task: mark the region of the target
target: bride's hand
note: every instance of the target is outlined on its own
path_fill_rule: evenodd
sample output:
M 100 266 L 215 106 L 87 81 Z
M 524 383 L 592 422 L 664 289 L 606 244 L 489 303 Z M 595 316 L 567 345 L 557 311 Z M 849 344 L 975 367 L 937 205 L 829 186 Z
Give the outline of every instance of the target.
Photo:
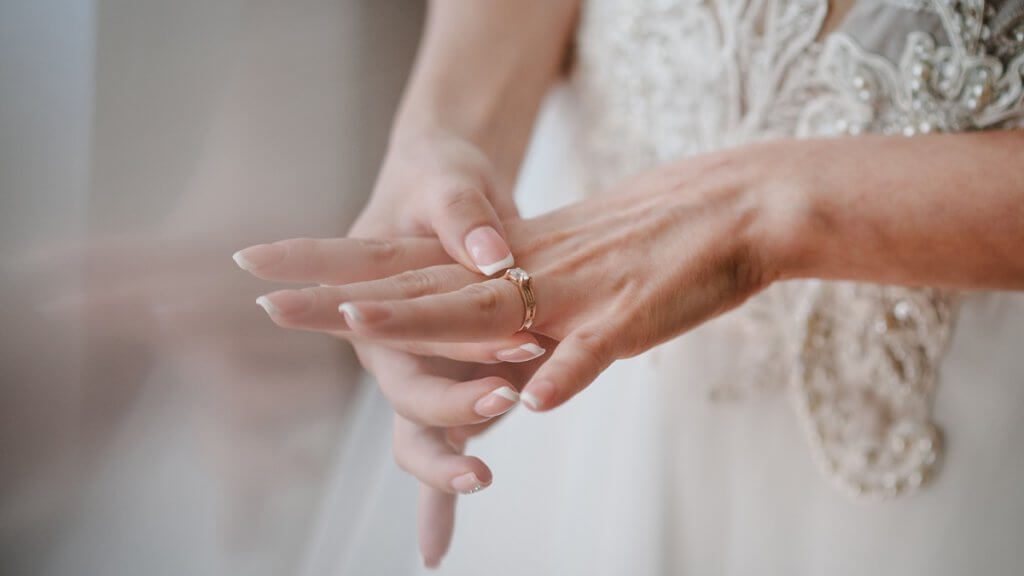
M 561 342 L 525 386 L 522 399 L 535 410 L 546 410 L 559 405 L 588 385 L 614 360 L 636 355 L 742 303 L 777 277 L 777 256 L 786 242 L 786 216 L 795 206 L 777 209 L 797 180 L 790 175 L 791 151 L 784 146 L 764 146 L 678 162 L 631 180 L 604 197 L 589 200 L 534 219 L 505 221 L 505 228 L 520 266 L 531 274 L 537 305 L 533 331 Z M 483 280 L 459 267 L 447 264 L 389 278 L 337 287 L 315 289 L 317 307 L 287 321 L 290 326 L 350 330 L 358 337 L 378 340 L 458 342 L 506 337 L 515 333 L 523 322 L 524 306 L 517 286 L 503 279 Z
M 502 236 L 501 220 L 517 216 L 508 182 L 504 182 L 483 153 L 467 141 L 440 133 L 392 143 L 370 203 L 350 232 L 356 238 L 391 238 L 387 241 L 350 240 L 284 242 L 251 247 L 235 254 L 237 264 L 259 277 L 270 280 L 318 284 L 334 284 L 387 275 L 440 262 L 459 262 L 458 271 L 482 279 L 470 270 L 490 271 L 511 264 L 511 255 Z M 453 526 L 454 494 L 473 490 L 491 483 L 491 472 L 480 459 L 462 454 L 466 439 L 486 428 L 486 422 L 513 407 L 518 401 L 518 391 L 537 363 L 522 364 L 545 353 L 532 334 L 518 334 L 483 342 L 435 344 L 408 340 L 382 343 L 351 339 L 361 361 L 396 407 L 394 446 L 396 462 L 424 483 L 420 496 L 420 547 L 426 564 L 435 566 L 448 548 Z M 289 318 L 305 318 L 305 298 L 311 294 L 308 290 L 273 294 L 259 300 L 276 323 L 289 327 Z M 352 253 L 338 249 L 348 241 L 364 259 L 351 260 Z M 445 430 L 431 425 L 457 426 Z M 304 326 L 318 331 L 315 322 Z

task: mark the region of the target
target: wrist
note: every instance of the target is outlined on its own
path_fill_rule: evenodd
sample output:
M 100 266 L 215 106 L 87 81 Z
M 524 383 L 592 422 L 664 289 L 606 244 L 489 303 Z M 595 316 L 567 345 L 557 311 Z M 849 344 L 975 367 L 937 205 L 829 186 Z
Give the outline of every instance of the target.
M 410 166 L 419 166 L 431 171 L 449 176 L 460 175 L 473 181 L 491 194 L 511 198 L 515 182 L 516 172 L 499 164 L 492 153 L 473 138 L 449 127 L 436 124 L 425 124 L 416 128 L 394 132 L 388 146 L 383 165 L 403 171 Z
M 390 144 L 400 146 L 405 144 L 437 139 L 458 140 L 473 146 L 493 158 L 495 154 L 494 146 L 489 144 L 498 138 L 490 119 L 492 115 L 481 101 L 469 97 L 457 98 L 447 95 L 425 95 L 414 92 L 408 94 L 398 111 L 390 135 Z
M 472 148 L 488 159 L 498 177 L 511 188 L 519 171 L 532 128 L 532 117 L 520 119 L 504 110 L 508 106 L 499 106 L 500 102 L 482 98 L 455 98 L 427 97 L 411 93 L 396 116 L 389 140 L 389 148 L 408 148 L 426 142 L 460 142 L 463 146 Z
M 820 207 L 816 205 L 816 191 L 821 189 L 821 167 L 816 158 L 817 143 L 794 141 L 779 141 L 754 145 L 737 151 L 742 157 L 745 196 L 743 200 L 751 215 L 744 248 L 755 262 L 755 266 L 766 285 L 776 281 L 807 277 L 813 265 L 813 249 L 820 235 L 816 232 L 826 223 Z

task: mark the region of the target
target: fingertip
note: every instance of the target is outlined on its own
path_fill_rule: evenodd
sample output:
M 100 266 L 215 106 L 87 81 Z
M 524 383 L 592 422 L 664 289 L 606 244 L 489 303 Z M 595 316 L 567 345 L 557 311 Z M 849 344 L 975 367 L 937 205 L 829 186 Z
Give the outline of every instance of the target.
M 489 467 L 480 459 L 474 456 L 462 456 L 466 459 L 464 470 L 460 473 L 456 473 L 452 480 L 452 487 L 455 488 L 454 481 L 461 477 L 474 476 L 476 481 L 482 486 L 478 490 L 490 486 L 493 481 L 493 474 Z M 456 488 L 457 492 L 461 490 Z
M 465 495 L 473 494 L 486 488 L 492 484 L 490 480 L 484 480 L 472 471 L 453 478 L 450 485 L 457 493 Z
M 240 250 L 235 252 L 232 256 L 233 260 L 239 268 L 247 271 L 254 265 L 250 261 L 246 259 L 244 255 L 242 250 Z
M 294 316 L 299 315 L 310 310 L 313 304 L 314 294 L 307 290 L 290 290 L 286 289 L 270 293 L 259 297 L 256 301 L 271 317 Z
M 545 354 L 546 350 L 535 343 L 529 342 L 516 347 L 498 351 L 495 356 L 498 360 L 504 362 L 519 363 L 531 361 Z
M 357 324 L 362 318 L 358 308 L 352 303 L 346 302 L 339 305 L 338 309 L 346 321 L 351 326 Z
M 420 491 L 418 521 L 419 545 L 420 553 L 425 567 L 429 569 L 437 569 L 447 552 L 450 544 L 454 526 L 455 495 L 433 489 L 425 485 L 421 485 Z
M 465 238 L 464 245 L 471 259 L 480 272 L 486 276 L 491 276 L 514 265 L 514 258 L 506 242 L 494 227 L 488 225 L 478 227 L 468 233 Z
M 470 494 L 478 492 L 490 486 L 493 481 L 493 475 L 490 469 L 483 461 L 476 457 L 472 456 L 463 456 L 464 460 L 464 465 L 461 470 L 455 472 L 449 483 L 450 487 L 455 493 L 462 494 Z
M 260 244 L 237 251 L 231 257 L 241 269 L 252 272 L 279 262 L 284 258 L 286 251 L 285 247 L 275 244 Z
M 391 308 L 383 304 L 371 302 L 364 302 L 358 303 L 350 302 L 346 302 L 339 305 L 338 309 L 344 317 L 349 326 L 360 326 L 367 327 L 387 319 L 391 317 Z
M 483 264 L 477 263 L 478 268 L 482 274 L 489 277 L 514 266 L 515 262 L 514 258 L 510 252 L 507 256 L 497 261 L 490 264 Z
M 256 298 L 256 304 L 263 308 L 266 313 L 270 316 L 277 316 L 279 313 L 279 311 L 271 300 L 265 295 Z
M 519 401 L 519 394 L 511 385 L 504 385 L 491 391 L 477 400 L 474 406 L 475 413 L 486 418 L 493 418 L 503 414 L 514 408 Z
M 547 380 L 536 380 L 528 384 L 521 393 L 520 397 L 523 403 L 531 410 L 537 412 L 547 411 L 556 406 L 556 391 L 553 383 Z

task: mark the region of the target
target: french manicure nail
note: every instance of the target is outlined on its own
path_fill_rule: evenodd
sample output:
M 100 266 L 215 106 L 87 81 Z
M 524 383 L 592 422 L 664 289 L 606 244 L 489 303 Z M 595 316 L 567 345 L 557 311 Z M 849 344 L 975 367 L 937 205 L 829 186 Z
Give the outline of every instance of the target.
M 346 302 L 339 305 L 339 310 L 344 316 L 347 322 L 351 324 L 362 320 L 362 316 L 357 308 L 353 304 Z
M 519 394 L 512 388 L 508 386 L 504 386 L 489 393 L 478 400 L 474 407 L 475 412 L 480 415 L 489 418 L 498 416 L 507 412 L 519 401 Z
M 532 410 L 538 410 L 541 405 L 539 399 L 533 394 L 529 392 L 521 392 L 521 398 L 523 402 Z
M 273 244 L 260 244 L 236 252 L 231 256 L 238 266 L 244 270 L 251 271 L 277 262 L 284 258 L 286 251 L 284 247 Z
M 451 482 L 451 486 L 458 492 L 462 494 L 470 494 L 478 492 L 490 485 L 488 484 L 484 484 L 477 478 L 476 474 L 471 472 L 454 478 Z
M 283 290 L 262 296 L 257 299 L 257 303 L 269 314 L 273 316 L 298 314 L 307 310 L 311 307 L 313 297 L 311 293 L 305 290 Z
M 339 311 L 345 316 L 346 320 L 349 324 L 356 323 L 371 323 L 385 320 L 391 316 L 391 311 L 388 306 L 373 302 L 361 302 L 358 306 L 349 302 L 339 305 Z
M 546 349 L 532 343 L 527 343 L 515 348 L 498 351 L 495 355 L 498 360 L 506 362 L 512 362 L 517 363 L 530 361 L 544 354 Z
M 465 246 L 474 263 L 483 274 L 489 276 L 514 265 L 514 259 L 506 243 L 492 226 L 481 226 L 470 232 L 465 239 Z
M 257 298 L 256 303 L 263 308 L 268 315 L 274 316 L 279 314 L 279 311 L 269 299 L 265 296 L 261 296 Z

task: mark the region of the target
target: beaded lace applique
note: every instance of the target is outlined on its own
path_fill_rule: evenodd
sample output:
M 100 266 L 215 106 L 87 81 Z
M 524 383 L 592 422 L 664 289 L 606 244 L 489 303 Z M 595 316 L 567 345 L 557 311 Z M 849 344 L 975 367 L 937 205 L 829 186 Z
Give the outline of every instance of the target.
M 955 295 L 940 291 L 838 283 L 814 284 L 794 381 L 795 398 L 822 466 L 852 493 L 885 497 L 916 489 L 935 473 L 941 446 L 940 432 L 930 419 L 930 406 L 936 383 L 938 365 L 949 340 L 955 309 Z M 933 132 L 951 132 L 1005 126 L 1023 115 L 1022 82 L 1024 71 L 1024 38 L 1009 50 L 1004 42 L 1007 28 L 994 30 L 990 24 L 1002 10 L 978 0 L 936 0 L 929 7 L 940 16 L 948 44 L 940 46 L 934 37 L 918 31 L 909 33 L 898 65 L 864 50 L 848 35 L 834 35 L 826 41 L 819 63 L 819 79 L 826 88 L 822 95 L 808 103 L 797 127 L 797 136 L 822 136 L 876 132 L 909 136 Z M 993 48 L 996 37 L 1003 48 Z
M 584 14 L 579 37 L 579 62 L 574 79 L 584 118 L 583 142 L 587 145 L 594 186 L 603 189 L 620 178 L 663 161 L 761 139 L 789 137 L 822 137 L 875 133 L 915 135 L 920 133 L 1013 127 L 1024 119 L 1024 0 L 912 0 L 887 0 L 893 4 L 939 16 L 946 37 L 936 38 L 917 30 L 907 34 L 903 55 L 896 63 L 861 48 L 855 39 L 841 30 L 817 42 L 828 9 L 827 0 L 592 0 Z M 810 281 L 775 285 L 718 322 L 734 331 L 747 356 L 727 381 L 713 387 L 712 396 L 724 399 L 788 389 L 821 468 L 844 490 L 861 496 L 888 497 L 913 491 L 935 474 L 941 453 L 941 433 L 930 418 L 938 368 L 951 334 L 956 308 L 956 296 L 938 290 Z

